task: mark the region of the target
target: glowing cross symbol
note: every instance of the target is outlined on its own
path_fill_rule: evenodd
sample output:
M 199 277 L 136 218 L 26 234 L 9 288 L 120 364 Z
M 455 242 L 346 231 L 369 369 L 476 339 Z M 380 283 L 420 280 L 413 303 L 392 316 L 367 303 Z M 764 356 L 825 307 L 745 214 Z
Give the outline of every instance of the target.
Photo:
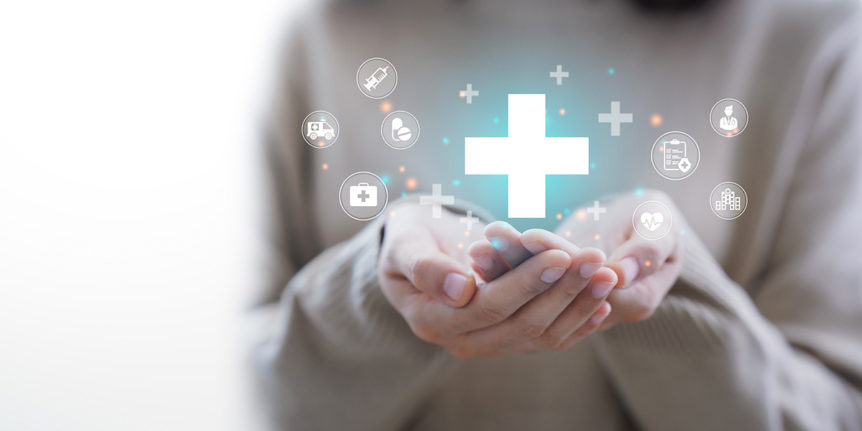
M 467 217 L 463 217 L 459 218 L 459 222 L 462 223 L 466 224 L 467 228 L 468 231 L 472 230 L 472 227 L 474 223 L 478 223 L 480 220 L 476 217 L 474 217 L 472 211 L 468 209 L 466 216 Z
M 569 72 L 567 71 L 563 71 L 562 69 L 562 65 L 557 65 L 556 67 L 556 71 L 553 71 L 549 74 L 551 78 L 555 78 L 557 82 L 556 84 L 558 85 L 562 85 L 562 79 L 565 78 L 569 78 Z
M 465 137 L 465 175 L 508 175 L 508 218 L 545 218 L 545 175 L 587 175 L 589 171 L 589 139 L 585 137 L 550 138 L 545 136 L 545 94 L 508 94 L 508 138 Z
M 599 202 L 600 201 L 594 201 L 594 203 L 592 207 L 586 209 L 587 213 L 592 213 L 594 221 L 596 221 L 600 220 L 600 215 L 607 212 L 607 208 L 603 207 L 600 207 Z
M 442 217 L 441 206 L 444 205 L 454 205 L 454 196 L 448 195 L 442 195 L 442 188 L 441 184 L 432 184 L 432 195 L 428 196 L 420 196 L 420 205 L 432 205 L 432 218 L 438 219 Z
M 466 89 L 461 91 L 460 93 L 461 97 L 466 97 L 467 103 L 468 104 L 472 104 L 472 98 L 475 96 L 479 96 L 479 91 L 477 90 L 473 90 L 471 82 L 466 84 Z
M 611 101 L 611 113 L 598 113 L 598 122 L 603 123 L 611 123 L 611 136 L 620 136 L 620 127 L 621 123 L 633 123 L 633 113 L 620 113 L 620 101 Z

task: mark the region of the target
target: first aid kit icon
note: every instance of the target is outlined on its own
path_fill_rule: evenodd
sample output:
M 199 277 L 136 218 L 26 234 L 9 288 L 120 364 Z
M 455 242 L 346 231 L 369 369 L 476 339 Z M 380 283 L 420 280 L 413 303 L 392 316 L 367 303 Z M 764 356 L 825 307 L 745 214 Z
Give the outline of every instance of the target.
M 377 207 L 377 187 L 364 182 L 361 182 L 354 186 L 350 186 L 349 190 L 350 194 L 350 198 L 349 202 L 351 207 Z

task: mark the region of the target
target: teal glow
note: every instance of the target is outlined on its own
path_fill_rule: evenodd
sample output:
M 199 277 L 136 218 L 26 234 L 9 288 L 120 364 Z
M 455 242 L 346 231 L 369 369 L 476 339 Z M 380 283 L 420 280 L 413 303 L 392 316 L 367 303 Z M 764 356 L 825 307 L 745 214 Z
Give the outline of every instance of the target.
M 381 179 L 384 184 L 388 184 L 389 182 L 389 177 L 385 175 L 381 177 Z
M 686 230 L 685 229 L 681 229 L 683 230 L 680 230 L 680 235 L 683 236 L 686 234 Z
M 455 179 L 454 181 L 453 179 L 453 185 L 457 187 L 458 185 L 459 187 L 461 183 L 459 179 Z
M 494 116 L 496 117 L 493 118 L 493 122 L 496 124 L 498 124 L 500 121 L 499 117 Z
M 615 71 L 614 68 L 609 68 L 608 70 L 608 74 L 611 75 L 613 75 Z
M 596 168 L 596 164 L 594 163 L 590 163 L 590 169 L 594 169 Z
M 636 196 L 640 196 L 639 197 L 644 195 L 644 189 L 641 187 L 639 187 L 635 189 L 635 192 Z
M 442 139 L 442 143 L 445 145 L 448 145 L 449 143 L 449 139 L 447 137 L 443 137 Z
M 571 211 L 567 208 L 565 209 L 564 210 L 564 214 L 569 214 L 570 212 Z
M 402 192 L 401 195 L 402 199 L 403 198 L 407 196 L 406 192 Z

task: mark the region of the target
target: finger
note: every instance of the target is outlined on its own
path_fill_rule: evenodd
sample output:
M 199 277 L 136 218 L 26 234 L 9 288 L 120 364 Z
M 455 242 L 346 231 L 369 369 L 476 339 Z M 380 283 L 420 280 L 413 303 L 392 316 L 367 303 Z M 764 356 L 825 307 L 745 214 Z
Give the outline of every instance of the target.
M 670 258 L 677 245 L 677 236 L 672 234 L 658 240 L 647 240 L 635 234 L 616 249 L 609 259 L 609 266 L 616 271 L 620 279 L 619 287 L 623 288 L 632 285 L 636 280 L 641 279 L 654 273 Z
M 462 307 L 472 298 L 476 290 L 476 284 L 470 270 L 456 260 L 440 251 L 434 242 L 425 240 L 420 240 L 402 244 L 398 248 L 397 253 L 392 253 L 391 257 L 394 261 L 394 267 L 417 289 L 453 307 Z
M 571 264 L 571 257 L 561 250 L 549 250 L 531 258 L 522 264 L 497 279 L 482 286 L 476 293 L 472 301 L 462 309 L 443 309 L 438 319 L 449 323 L 450 332 L 461 334 L 498 323 L 509 317 L 526 303 L 546 290 L 554 283 L 562 277 Z
M 663 265 L 658 271 L 645 278 L 638 279 L 629 287 L 625 289 L 614 289 L 607 300 L 614 306 L 614 312 L 604 323 L 637 322 L 642 321 L 650 317 L 671 288 L 679 273 L 682 262 L 678 256 Z
M 597 250 L 586 249 L 575 254 L 571 265 L 563 277 L 558 280 L 553 286 L 519 309 L 509 318 L 495 325 L 465 334 L 460 341 L 477 347 L 477 353 L 481 355 L 501 349 L 509 345 L 540 337 L 561 313 L 585 288 L 593 274 L 600 268 L 604 258 L 603 254 Z M 596 267 L 587 274 L 582 274 L 582 269 Z
M 533 254 L 536 254 L 549 249 L 559 249 L 565 251 L 573 256 L 579 251 L 579 248 L 569 241 L 558 235 L 543 229 L 531 229 L 524 232 L 521 236 L 520 240 L 524 247 Z M 603 252 L 601 257 L 605 258 Z
M 475 242 L 469 247 L 467 252 L 473 261 L 473 269 L 487 282 L 492 281 L 509 270 L 510 268 L 508 264 L 500 255 L 491 243 L 486 239 L 482 239 Z
M 570 348 L 580 340 L 593 333 L 604 328 L 604 324 L 606 321 L 612 310 L 611 304 L 607 302 L 603 302 L 601 305 L 585 323 L 574 332 L 567 337 L 559 346 L 559 350 L 565 350 Z
M 618 281 L 616 273 L 608 268 L 601 268 L 592 278 L 584 291 L 575 298 L 547 329 L 538 343 L 545 346 L 558 346 L 587 321 L 602 305 Z
M 532 256 L 532 253 L 525 249 L 521 243 L 521 233 L 509 224 L 501 221 L 497 221 L 486 226 L 484 233 L 489 242 L 493 245 L 501 257 L 508 265 L 508 269 L 514 268 L 522 263 Z

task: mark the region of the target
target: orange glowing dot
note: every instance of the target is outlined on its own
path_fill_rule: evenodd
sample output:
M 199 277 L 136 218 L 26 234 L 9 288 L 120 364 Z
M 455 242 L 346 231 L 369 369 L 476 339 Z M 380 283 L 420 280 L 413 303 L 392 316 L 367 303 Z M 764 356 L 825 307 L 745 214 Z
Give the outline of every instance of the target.
M 323 147 L 325 146 L 325 142 L 322 140 L 320 141 L 318 141 L 317 144 L 319 147 Z
M 414 190 L 418 187 L 418 183 L 416 179 L 414 177 L 410 177 L 406 180 L 405 185 L 408 190 Z
M 661 152 L 664 152 L 664 146 L 661 146 L 657 149 Z
M 594 238 L 596 241 L 600 240 L 600 235 L 598 234 L 597 233 L 594 237 Z
M 578 220 L 583 220 L 585 219 L 587 214 L 585 210 L 584 209 L 580 209 L 576 212 L 576 216 Z
M 557 220 L 561 220 L 562 219 L 562 215 L 563 214 L 560 213 L 556 214 L 556 218 Z
M 405 171 L 405 166 L 399 166 L 399 172 L 404 173 Z
M 657 127 L 662 125 L 663 123 L 663 119 L 661 115 L 659 114 L 653 114 L 650 119 L 650 123 L 653 127 Z
M 322 167 L 322 170 L 328 170 L 329 166 L 328 163 L 323 163 L 321 167 Z
M 647 267 L 651 267 L 651 262 L 650 260 L 646 260 L 644 263 L 645 266 Z
M 458 243 L 457 246 L 460 249 L 464 248 L 463 247 L 463 243 Z
M 389 215 L 390 217 L 394 217 L 396 214 L 396 212 L 394 211 L 390 211 Z
M 459 97 L 461 98 L 465 98 L 466 96 L 465 92 L 466 91 L 463 90 L 459 91 Z
M 565 115 L 566 111 L 564 108 L 561 108 L 559 111 L 560 116 Z
M 392 104 L 388 100 L 384 100 L 386 101 L 381 102 L 380 107 L 381 112 L 385 113 L 389 113 L 392 109 Z
M 566 231 L 565 234 L 566 237 L 570 237 L 571 235 L 571 231 Z
M 464 236 L 470 236 L 470 231 L 465 231 L 464 234 Z

